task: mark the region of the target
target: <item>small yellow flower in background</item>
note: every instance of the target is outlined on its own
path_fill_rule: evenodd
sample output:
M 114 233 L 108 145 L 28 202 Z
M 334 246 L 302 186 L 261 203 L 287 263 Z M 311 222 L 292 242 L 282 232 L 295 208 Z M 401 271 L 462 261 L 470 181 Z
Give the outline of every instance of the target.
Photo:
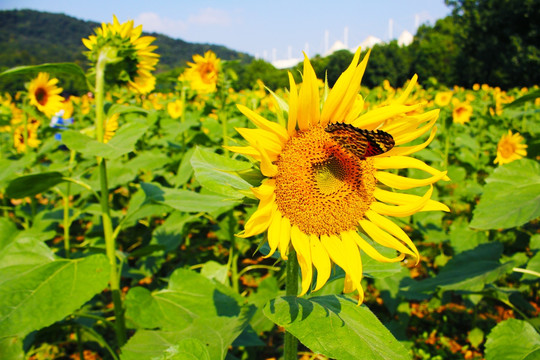
M 111 49 L 115 50 L 115 57 L 118 61 L 110 64 L 106 69 L 105 76 L 107 83 L 119 85 L 121 86 L 126 85 L 133 91 L 139 93 L 147 93 L 153 90 L 155 86 L 155 77 L 151 74 L 158 62 L 159 55 L 153 52 L 158 47 L 150 45 L 156 38 L 149 36 L 141 36 L 142 32 L 142 25 L 134 27 L 134 21 L 130 20 L 124 23 L 120 24 L 117 18 L 113 14 L 113 23 L 102 23 L 101 27 L 95 30 L 96 35 L 91 35 L 86 39 L 81 40 L 89 50 L 86 54 L 89 60 L 95 65 L 102 50 Z
M 480 90 L 480 84 L 476 83 L 472 85 L 474 86 L 472 87 L 474 91 L 476 91 Z
M 528 145 L 524 144 L 523 145 L 524 139 L 519 133 L 512 134 L 510 129 L 507 134 L 503 135 L 498 143 L 497 150 L 497 155 L 494 164 L 502 165 L 522 158 L 527 155 L 526 149 Z
M 13 134 L 14 146 L 18 153 L 26 152 L 27 147 L 33 148 L 37 148 L 41 142 L 38 138 L 37 133 L 40 123 L 38 120 L 30 118 L 28 122 L 26 129 L 24 125 L 17 126 L 15 129 Z M 27 138 L 25 143 L 24 131 L 27 130 Z
M 259 187 L 251 189 L 259 202 L 258 208 L 245 224 L 244 231 L 238 236 L 249 237 L 266 232 L 271 256 L 278 248 L 282 258 L 287 260 L 290 247 L 296 251 L 302 275 L 302 296 L 310 289 L 315 268 L 317 272 L 317 281 L 313 291 L 320 289 L 329 279 L 333 262 L 346 271 L 344 292 L 359 291 L 359 303 L 363 302 L 361 251 L 380 262 L 400 262 L 407 254 L 419 261 L 418 250 L 405 232 L 389 218 L 413 215 L 420 211 L 449 210 L 447 206 L 431 199 L 434 183 L 440 180 L 449 180 L 445 171 L 438 171 L 420 160 L 407 156 L 426 147 L 434 139 L 439 109 L 409 116 L 417 109 L 425 107 L 425 103 L 405 105 L 418 77 L 413 77 L 406 89 L 386 106 L 379 107 L 364 113 L 363 101 L 359 99 L 360 82 L 367 64 L 369 53 L 361 62 L 359 49 L 347 70 L 343 73 L 325 98 L 320 96 L 317 78 L 308 58 L 304 59 L 303 82 L 300 90 L 289 72 L 290 87 L 288 124 L 284 127 L 263 117 L 246 107 L 238 104 L 239 110 L 255 124 L 257 128 L 238 128 L 238 132 L 248 141 L 249 147 L 227 147 L 233 151 L 249 156 L 260 162 L 260 170 L 266 178 Z M 432 176 L 425 179 L 412 179 L 383 170 L 419 168 Z M 387 188 L 403 190 L 424 186 L 429 187 L 423 196 L 401 193 Z M 374 247 L 374 243 L 396 250 L 400 254 L 395 257 L 385 257 Z M 430 134 L 427 140 L 418 145 L 402 146 L 426 133 Z M 359 149 L 379 149 L 378 156 L 360 156 Z M 396 147 L 390 148 L 389 143 L 395 143 Z M 347 135 L 337 135 L 343 130 Z
M 450 102 L 453 96 L 453 92 L 451 91 L 446 91 L 444 92 L 438 92 L 435 97 L 434 101 L 437 106 L 442 107 L 447 106 Z
M 104 131 L 103 142 L 106 143 L 113 137 L 119 125 L 118 124 L 119 113 L 116 113 L 106 119 L 105 122 Z
M 390 92 L 395 91 L 395 89 L 391 86 L 389 81 L 386 78 L 383 82 L 382 86 L 385 91 Z
M 168 113 L 171 117 L 171 118 L 175 119 L 179 118 L 182 114 L 183 110 L 183 105 L 182 100 L 178 99 L 176 100 L 167 104 L 167 109 Z
M 51 117 L 62 108 L 63 97 L 59 95 L 63 90 L 63 89 L 56 86 L 58 79 L 54 78 L 50 79 L 50 75 L 48 73 L 40 72 L 36 78 L 31 81 L 28 87 L 28 93 L 30 104 L 36 106 L 38 110 L 45 114 L 47 117 Z
M 471 105 L 467 102 L 462 102 L 457 99 L 453 99 L 453 112 L 452 114 L 454 123 L 463 124 L 470 121 L 470 118 L 473 112 L 473 109 Z
M 488 91 L 490 88 L 491 87 L 487 84 L 483 84 L 482 83 L 481 88 L 483 91 Z
M 215 92 L 217 88 L 218 77 L 220 66 L 220 60 L 212 50 L 208 50 L 204 55 L 204 57 L 198 54 L 193 55 L 193 63 L 189 62 L 187 63 L 189 67 L 177 78 L 181 81 L 188 81 L 192 89 L 202 94 L 206 94 Z

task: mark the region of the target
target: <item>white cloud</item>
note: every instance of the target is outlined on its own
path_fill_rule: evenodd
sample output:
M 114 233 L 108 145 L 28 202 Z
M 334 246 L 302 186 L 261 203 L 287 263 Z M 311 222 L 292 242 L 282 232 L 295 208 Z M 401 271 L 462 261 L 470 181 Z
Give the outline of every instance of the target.
M 162 17 L 154 12 L 149 12 L 139 14 L 134 20 L 135 24 L 138 25 L 142 24 L 144 32 L 155 32 L 175 37 L 180 36 L 186 31 L 188 27 L 185 21 L 171 19 L 166 17 Z
M 188 16 L 188 21 L 190 24 L 205 25 L 210 25 L 229 26 L 232 22 L 229 13 L 224 10 L 212 8 L 206 8 L 200 10 L 198 14 Z

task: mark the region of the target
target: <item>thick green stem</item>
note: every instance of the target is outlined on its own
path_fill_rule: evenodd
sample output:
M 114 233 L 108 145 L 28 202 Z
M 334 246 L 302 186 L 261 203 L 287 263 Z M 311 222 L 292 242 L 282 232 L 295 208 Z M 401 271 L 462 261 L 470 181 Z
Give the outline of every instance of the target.
M 222 105 L 218 112 L 218 117 L 221 122 L 222 126 L 222 131 L 223 145 L 225 148 L 225 154 L 228 158 L 229 154 L 229 150 L 226 148 L 228 145 L 228 132 L 227 115 L 225 111 L 226 107 L 227 97 L 227 93 L 225 88 L 224 90 L 222 86 L 221 89 L 220 93 L 222 102 Z
M 65 254 L 66 258 L 70 258 L 70 230 L 71 220 L 69 212 L 70 208 L 69 197 L 70 199 L 71 182 L 67 182 L 66 187 L 66 192 L 63 196 L 63 216 L 64 238 L 64 246 Z M 69 175 L 71 178 L 72 172 L 72 167 L 75 155 L 75 151 L 71 151 L 70 155 L 69 164 Z
M 106 252 L 109 261 L 110 271 L 110 288 L 112 295 L 115 317 L 115 329 L 117 338 L 118 346 L 122 346 L 126 341 L 126 334 L 124 312 L 122 304 L 120 286 L 120 277 L 118 273 L 118 267 L 116 259 L 116 244 L 113 235 L 113 229 L 109 206 L 109 196 L 107 175 L 106 160 L 98 156 L 97 160 L 99 168 L 100 182 L 100 201 L 101 207 L 103 228 L 105 240 Z M 96 102 L 96 133 L 98 141 L 103 142 L 104 129 L 104 125 L 103 121 L 104 117 L 103 111 L 104 99 L 104 75 L 106 63 L 106 54 L 100 54 L 96 67 L 96 92 L 95 96 Z
M 238 280 L 239 282 L 238 265 L 238 252 L 236 248 L 236 239 L 234 233 L 235 218 L 234 217 L 232 209 L 228 215 L 229 236 L 230 244 L 228 263 L 228 267 L 231 273 L 231 284 L 233 289 L 238 293 L 239 291 L 239 285 Z
M 291 249 L 288 255 L 288 259 L 286 265 L 286 296 L 297 296 L 298 292 L 298 269 L 299 267 L 297 257 L 295 251 Z M 284 339 L 284 360 L 295 360 L 298 358 L 297 351 L 298 345 L 298 341 L 293 335 L 286 331 Z

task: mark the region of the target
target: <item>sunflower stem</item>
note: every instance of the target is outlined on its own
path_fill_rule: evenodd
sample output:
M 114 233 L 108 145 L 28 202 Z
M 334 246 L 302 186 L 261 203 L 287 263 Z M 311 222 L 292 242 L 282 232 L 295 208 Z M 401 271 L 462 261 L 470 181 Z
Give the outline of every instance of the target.
M 227 149 L 228 143 L 228 130 L 227 117 L 225 111 L 227 99 L 227 91 L 223 85 L 218 88 L 220 89 L 221 107 L 220 111 L 218 113 L 219 120 L 221 121 L 222 126 L 222 130 L 223 146 L 225 150 L 225 156 L 229 158 L 229 150 Z
M 63 216 L 64 238 L 64 246 L 65 254 L 66 258 L 70 258 L 70 229 L 71 221 L 69 213 L 70 207 L 69 199 L 70 195 L 71 187 L 71 182 L 67 182 L 66 187 L 66 194 L 62 194 L 63 200 Z M 68 169 L 70 178 L 72 174 L 72 168 L 75 155 L 75 151 L 71 151 L 70 156 Z
M 288 255 L 288 259 L 286 263 L 286 296 L 297 296 L 298 292 L 298 269 L 299 267 L 297 257 L 295 251 L 291 249 Z M 284 339 L 284 360 L 297 360 L 298 345 L 298 341 L 290 332 L 285 332 Z
M 126 334 L 124 313 L 122 303 L 120 288 L 120 280 L 116 258 L 116 243 L 113 234 L 113 230 L 109 207 L 109 197 L 106 162 L 104 158 L 98 157 L 100 184 L 101 189 L 100 200 L 101 207 L 103 228 L 105 240 L 106 252 L 109 261 L 110 271 L 110 288 L 112 295 L 115 317 L 115 329 L 118 346 L 122 346 L 126 341 Z M 96 64 L 96 84 L 95 88 L 96 114 L 96 133 L 98 141 L 103 142 L 104 130 L 104 125 L 103 121 L 104 117 L 103 111 L 104 99 L 104 81 L 105 69 L 107 62 L 107 55 L 104 51 L 100 55 Z

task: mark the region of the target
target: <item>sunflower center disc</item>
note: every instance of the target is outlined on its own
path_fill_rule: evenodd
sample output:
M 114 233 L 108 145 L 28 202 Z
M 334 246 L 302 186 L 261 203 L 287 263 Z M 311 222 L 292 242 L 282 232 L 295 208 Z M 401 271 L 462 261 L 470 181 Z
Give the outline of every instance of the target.
M 373 194 L 376 182 L 372 158 L 360 159 L 352 155 L 335 142 L 322 127 L 314 127 L 309 130 L 298 132 L 286 145 L 277 162 L 278 170 L 276 177 L 276 202 L 281 213 L 302 231 L 307 234 L 322 235 L 336 235 L 344 231 L 355 229 L 374 199 Z
M 46 105 L 48 96 L 47 95 L 47 91 L 44 89 L 40 87 L 35 92 L 35 97 L 37 101 L 40 105 Z

